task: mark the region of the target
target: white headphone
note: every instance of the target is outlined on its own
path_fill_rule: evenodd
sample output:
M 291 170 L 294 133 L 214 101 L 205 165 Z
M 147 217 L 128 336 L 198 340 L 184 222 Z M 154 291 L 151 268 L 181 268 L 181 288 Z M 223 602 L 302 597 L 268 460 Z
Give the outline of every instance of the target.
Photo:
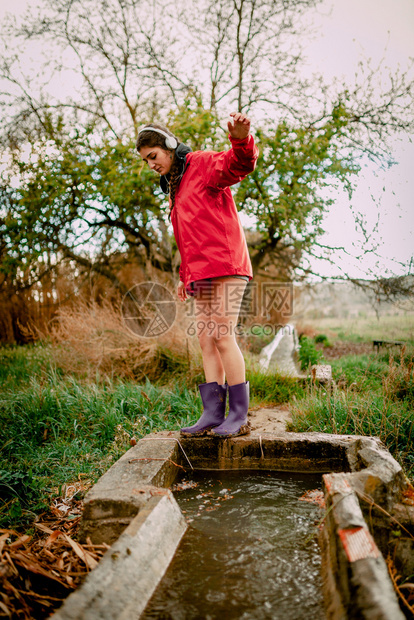
M 165 142 L 165 146 L 169 149 L 173 150 L 177 148 L 178 144 L 177 141 L 174 136 L 171 136 L 162 130 L 154 127 L 149 126 L 143 128 L 139 130 L 138 134 L 139 134 L 145 131 L 152 131 L 157 133 L 160 134 L 166 138 Z

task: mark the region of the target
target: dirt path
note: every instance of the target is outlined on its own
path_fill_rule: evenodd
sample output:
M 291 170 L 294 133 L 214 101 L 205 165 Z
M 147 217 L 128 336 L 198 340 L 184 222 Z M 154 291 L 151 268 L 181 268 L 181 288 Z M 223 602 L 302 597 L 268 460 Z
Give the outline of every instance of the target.
M 287 405 L 280 405 L 282 406 L 260 408 L 249 411 L 248 418 L 250 422 L 252 434 L 260 434 L 264 432 L 277 434 L 286 432 L 286 423 L 292 419 Z

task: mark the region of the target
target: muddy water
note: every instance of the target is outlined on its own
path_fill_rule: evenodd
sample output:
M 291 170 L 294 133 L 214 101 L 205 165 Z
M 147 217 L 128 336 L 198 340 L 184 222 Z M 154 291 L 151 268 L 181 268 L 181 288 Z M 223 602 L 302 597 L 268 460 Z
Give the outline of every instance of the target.
M 186 479 L 174 494 L 189 524 L 189 528 L 164 578 L 149 603 L 142 617 L 175 620 L 206 619 L 212 620 L 249 619 L 316 620 L 324 618 L 320 574 L 320 554 L 316 538 L 316 523 L 321 517 L 321 510 L 318 506 L 298 499 L 307 491 L 321 488 L 321 476 L 275 472 L 210 471 L 192 473 L 188 489 Z

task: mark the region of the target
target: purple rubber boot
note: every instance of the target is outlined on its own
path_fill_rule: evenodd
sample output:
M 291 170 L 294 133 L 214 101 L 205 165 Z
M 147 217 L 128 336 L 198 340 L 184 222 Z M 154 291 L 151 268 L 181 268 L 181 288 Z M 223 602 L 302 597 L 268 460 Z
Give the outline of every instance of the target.
M 212 428 L 218 426 L 224 422 L 225 418 L 226 403 L 227 389 L 227 385 L 219 385 L 216 381 L 199 385 L 199 389 L 204 408 L 203 414 L 194 426 L 180 429 L 181 436 L 190 437 L 207 435 Z
M 211 435 L 217 437 L 234 437 L 236 436 L 250 434 L 250 425 L 247 419 L 248 408 L 249 404 L 249 382 L 228 386 L 229 398 L 229 412 L 227 417 L 222 424 L 211 431 Z

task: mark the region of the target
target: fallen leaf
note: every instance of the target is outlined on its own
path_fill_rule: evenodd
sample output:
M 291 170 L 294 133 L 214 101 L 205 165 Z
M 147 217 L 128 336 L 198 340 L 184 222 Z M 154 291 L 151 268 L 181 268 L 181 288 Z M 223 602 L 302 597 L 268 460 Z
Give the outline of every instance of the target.
M 12 543 L 7 547 L 10 549 L 17 549 L 23 546 L 25 546 L 25 544 L 31 540 L 31 536 L 27 535 L 23 535 L 17 540 Z
M 45 543 L 45 547 L 46 547 L 50 546 L 53 542 L 55 542 L 57 538 L 61 535 L 63 538 L 65 535 L 65 534 L 59 530 L 54 530 L 56 531 L 52 531 L 52 532 L 48 538 Z
M 89 552 L 84 549 L 75 541 L 68 536 L 69 535 L 63 534 L 65 539 L 71 546 L 80 559 L 82 559 L 85 563 L 91 570 L 97 566 L 98 562 L 91 556 Z

